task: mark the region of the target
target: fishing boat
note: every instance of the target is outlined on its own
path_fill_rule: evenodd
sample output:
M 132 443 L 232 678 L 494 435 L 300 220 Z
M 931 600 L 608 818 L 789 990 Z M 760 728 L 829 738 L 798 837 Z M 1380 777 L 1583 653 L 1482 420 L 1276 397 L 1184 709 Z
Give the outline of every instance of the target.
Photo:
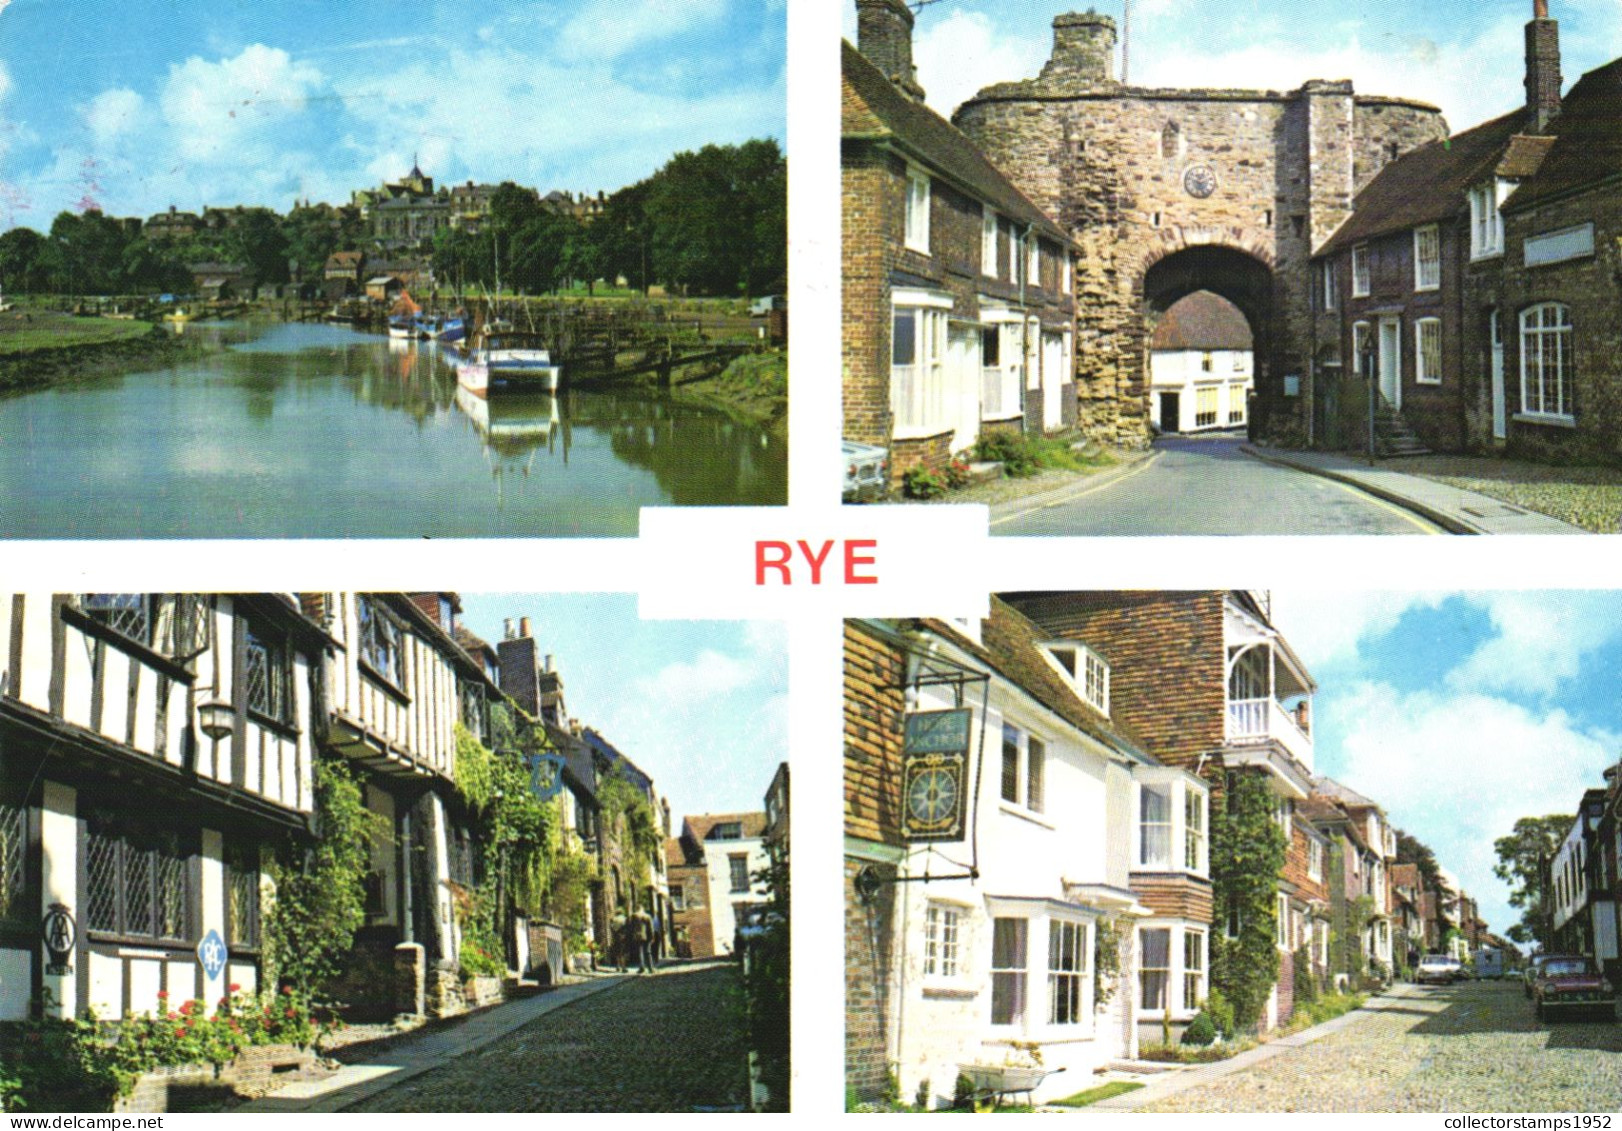
M 389 338 L 406 339 L 416 339 L 419 335 L 417 322 L 422 310 L 411 298 L 408 292 L 402 290 L 399 297 L 389 312 L 387 329 Z
M 498 392 L 557 392 L 561 382 L 561 367 L 552 363 L 549 351 L 541 346 L 540 335 L 516 331 L 494 333 L 488 332 L 480 334 L 456 367 L 460 385 L 476 396 L 485 397 Z
M 464 319 L 460 317 L 453 317 L 444 319 L 438 332 L 435 336 L 438 341 L 452 344 L 462 341 L 466 336 L 466 324 Z

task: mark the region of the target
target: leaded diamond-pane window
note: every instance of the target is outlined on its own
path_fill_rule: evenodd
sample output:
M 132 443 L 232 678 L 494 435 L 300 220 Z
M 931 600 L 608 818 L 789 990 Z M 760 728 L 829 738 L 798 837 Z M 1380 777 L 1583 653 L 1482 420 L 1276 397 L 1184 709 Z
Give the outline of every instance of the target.
M 405 687 L 402 632 L 398 623 L 371 597 L 362 594 L 357 600 L 357 614 L 362 658 L 379 675 L 401 689 Z
M 157 936 L 167 939 L 183 939 L 187 936 L 186 911 L 186 866 L 184 861 L 174 856 L 154 854 L 156 872 Z
M 284 642 L 266 636 L 250 626 L 247 631 L 245 677 L 247 707 L 252 711 L 279 722 L 291 722 L 290 683 L 286 647 Z
M 460 686 L 461 710 L 461 720 L 471 733 L 482 742 L 487 741 L 488 730 L 487 721 L 487 701 L 483 685 L 472 681 L 464 681 Z
M 164 844 L 148 838 L 137 840 L 125 834 L 92 831 L 88 839 L 86 929 L 125 936 L 169 940 L 189 939 L 190 888 L 187 855 L 172 844 Z
M 0 919 L 26 918 L 24 891 L 25 877 L 24 863 L 26 851 L 26 812 L 22 807 L 0 806 Z
M 86 921 L 87 929 L 112 932 L 118 929 L 118 852 L 119 842 L 111 838 L 92 834 L 89 838 L 88 850 L 88 891 Z
M 148 853 L 130 850 L 128 844 L 120 845 L 124 859 L 124 932 L 133 935 L 155 935 L 154 903 L 152 885 L 152 859 Z
M 232 861 L 228 868 L 227 911 L 227 929 L 229 944 L 240 947 L 255 947 L 259 946 L 260 902 L 260 879 L 258 870 L 245 860 Z
M 150 645 L 152 641 L 151 598 L 145 594 L 83 594 L 81 598 L 81 608 L 87 614 L 120 635 L 144 645 Z

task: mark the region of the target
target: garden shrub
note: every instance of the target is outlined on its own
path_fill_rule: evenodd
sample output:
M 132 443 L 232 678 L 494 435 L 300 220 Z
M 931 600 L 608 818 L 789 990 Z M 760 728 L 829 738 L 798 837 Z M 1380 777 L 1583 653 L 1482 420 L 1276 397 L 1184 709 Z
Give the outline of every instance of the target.
M 1180 1039 L 1184 1045 L 1203 1047 L 1215 1043 L 1218 1035 L 1215 1023 L 1207 1012 L 1201 1010 L 1194 1018 Z
M 916 467 L 906 472 L 903 481 L 903 489 L 908 498 L 927 501 L 939 498 L 945 494 L 948 488 L 948 483 L 945 477 L 921 467 Z

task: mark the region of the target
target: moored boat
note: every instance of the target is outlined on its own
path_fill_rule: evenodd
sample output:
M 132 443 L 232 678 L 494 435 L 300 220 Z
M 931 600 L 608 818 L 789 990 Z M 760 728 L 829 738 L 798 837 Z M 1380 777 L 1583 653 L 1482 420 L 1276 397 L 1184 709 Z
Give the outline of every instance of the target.
M 552 362 L 549 351 L 542 346 L 540 337 L 535 334 L 514 331 L 482 333 L 457 367 L 458 383 L 479 397 L 488 396 L 494 392 L 557 392 L 561 382 L 561 367 Z

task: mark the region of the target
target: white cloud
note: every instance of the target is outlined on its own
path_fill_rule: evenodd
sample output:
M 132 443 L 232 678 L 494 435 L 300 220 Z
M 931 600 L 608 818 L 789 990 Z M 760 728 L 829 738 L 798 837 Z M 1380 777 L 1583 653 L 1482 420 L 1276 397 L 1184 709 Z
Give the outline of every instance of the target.
M 693 661 L 680 661 L 666 666 L 653 675 L 638 680 L 633 687 L 633 695 L 637 698 L 667 703 L 673 707 L 688 707 L 703 699 L 730 694 L 750 683 L 753 677 L 749 664 L 742 658 L 726 655 L 713 650 L 704 650 Z
M 274 152 L 245 151 L 244 146 L 256 142 L 263 144 L 274 127 L 305 111 L 308 97 L 323 86 L 326 79 L 314 65 L 295 61 L 285 50 L 254 44 L 233 57 L 210 62 L 195 56 L 171 68 L 159 101 L 171 130 L 179 155 L 191 161 L 228 161 L 238 165 L 257 156 L 272 157 Z
M 1403 42 L 1391 36 L 1365 43 L 1354 35 L 1335 47 L 1315 50 L 1283 38 L 1253 43 L 1234 50 L 1214 52 L 1204 43 L 1150 43 L 1134 55 L 1134 81 L 1146 85 L 1291 90 L 1310 79 L 1352 79 L 1360 93 L 1391 95 L 1431 102 L 1442 107 L 1455 133 L 1513 108 L 1522 101 L 1520 79 L 1523 69 L 1522 13 L 1503 12 L 1498 19 L 1470 24 L 1474 36 L 1445 43 L 1417 37 Z M 1485 83 L 1481 76 L 1501 76 Z
M 929 106 L 946 116 L 983 88 L 994 83 L 1034 77 L 1049 54 L 1049 44 L 1045 39 L 1009 34 L 984 13 L 956 10 L 915 30 L 914 60 Z
M 81 108 L 81 112 L 98 145 L 105 145 L 141 124 L 145 101 L 139 93 L 127 88 L 113 88 L 98 94 L 89 104 Z
M 644 44 L 720 23 L 726 14 L 728 0 L 596 0 L 568 21 L 557 40 L 559 53 L 567 58 L 612 59 Z
M 1486 608 L 1496 633 L 1446 676 L 1450 687 L 1469 690 L 1517 692 L 1552 696 L 1565 682 L 1577 677 L 1584 657 L 1622 635 L 1622 603 L 1614 594 L 1572 593 L 1510 593 L 1474 594 L 1468 599 Z
M 1309 668 L 1356 662 L 1362 642 L 1391 631 L 1411 609 L 1436 607 L 1445 598 L 1445 594 L 1392 591 L 1317 593 L 1289 591 L 1273 593 L 1273 622 Z
M 1519 817 L 1571 811 L 1577 799 L 1613 761 L 1620 734 L 1582 728 L 1561 710 L 1539 713 L 1490 695 L 1424 691 L 1405 695 L 1385 684 L 1364 682 L 1320 702 L 1319 734 L 1336 734 L 1342 755 L 1338 779 L 1382 804 L 1393 821 L 1432 846 L 1442 864 L 1459 874 L 1466 888 L 1480 898 L 1493 929 L 1502 932 L 1517 918 L 1507 908 L 1507 890 L 1492 875 L 1494 839 L 1508 834 Z

